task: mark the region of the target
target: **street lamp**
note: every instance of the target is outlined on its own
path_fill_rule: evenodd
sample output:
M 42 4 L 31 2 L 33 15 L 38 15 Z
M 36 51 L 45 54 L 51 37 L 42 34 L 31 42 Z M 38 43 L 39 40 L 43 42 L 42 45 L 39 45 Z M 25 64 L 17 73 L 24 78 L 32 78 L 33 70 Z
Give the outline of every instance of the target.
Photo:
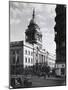
M 16 65 L 17 62 L 17 58 L 18 56 L 15 50 L 15 73 L 17 76 L 16 71 L 17 66 L 16 68 L 17 63 Z

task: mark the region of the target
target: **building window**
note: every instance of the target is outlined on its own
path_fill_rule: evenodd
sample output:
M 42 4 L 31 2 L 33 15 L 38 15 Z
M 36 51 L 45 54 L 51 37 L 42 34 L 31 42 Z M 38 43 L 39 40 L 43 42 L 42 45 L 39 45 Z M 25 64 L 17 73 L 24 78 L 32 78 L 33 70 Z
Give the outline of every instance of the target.
M 17 64 L 19 64 L 19 55 L 17 58 Z
M 65 69 L 63 68 L 61 68 L 61 74 L 64 75 L 65 73 Z
M 27 58 L 25 58 L 25 62 L 27 63 Z
M 15 64 L 15 57 L 13 57 L 13 64 Z
M 31 63 L 33 63 L 33 59 L 31 57 Z
M 64 65 L 61 66 L 64 68 Z
M 25 54 L 27 55 L 27 50 L 25 50 Z
M 28 51 L 28 55 L 30 55 L 30 51 Z
M 28 63 L 30 63 L 30 58 L 28 58 Z

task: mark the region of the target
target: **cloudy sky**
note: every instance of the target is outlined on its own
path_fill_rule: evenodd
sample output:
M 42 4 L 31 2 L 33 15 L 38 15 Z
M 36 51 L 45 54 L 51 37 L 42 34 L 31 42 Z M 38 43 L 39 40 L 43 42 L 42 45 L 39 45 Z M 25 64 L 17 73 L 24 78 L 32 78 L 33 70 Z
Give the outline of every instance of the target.
M 54 29 L 55 21 L 54 19 L 56 15 L 55 10 L 56 5 L 47 4 L 43 4 L 29 3 L 15 2 L 10 2 L 10 41 L 18 41 L 23 40 L 25 39 L 25 35 L 24 33 L 27 28 L 28 25 L 32 17 L 33 9 L 34 7 L 35 9 L 35 20 L 36 22 L 39 26 L 43 36 L 42 39 L 43 39 L 42 43 L 43 41 L 43 48 L 44 48 L 49 52 L 54 54 L 55 53 L 56 45 L 54 41 L 54 37 L 55 37 L 54 33 Z

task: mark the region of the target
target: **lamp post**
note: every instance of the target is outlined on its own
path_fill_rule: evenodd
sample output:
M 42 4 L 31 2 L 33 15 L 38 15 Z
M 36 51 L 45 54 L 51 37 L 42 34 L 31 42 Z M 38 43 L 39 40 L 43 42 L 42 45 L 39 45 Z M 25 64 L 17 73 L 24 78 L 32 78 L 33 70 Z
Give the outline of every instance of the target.
M 16 71 L 17 66 L 16 68 L 17 63 L 16 65 L 17 61 L 17 56 L 18 56 L 15 50 L 15 73 L 17 76 Z

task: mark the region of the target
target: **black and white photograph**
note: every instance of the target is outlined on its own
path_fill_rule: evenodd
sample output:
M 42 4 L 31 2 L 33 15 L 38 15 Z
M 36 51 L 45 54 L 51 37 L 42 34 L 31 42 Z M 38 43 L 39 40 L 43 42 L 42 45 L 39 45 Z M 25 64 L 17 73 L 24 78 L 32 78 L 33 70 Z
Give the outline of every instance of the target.
M 15 1 L 9 1 L 9 40 L 10 38 L 9 43 L 9 88 L 12 89 L 25 88 L 44 87 L 49 87 L 62 86 L 66 86 L 66 4 L 62 4 L 42 3 L 31 2 Z

